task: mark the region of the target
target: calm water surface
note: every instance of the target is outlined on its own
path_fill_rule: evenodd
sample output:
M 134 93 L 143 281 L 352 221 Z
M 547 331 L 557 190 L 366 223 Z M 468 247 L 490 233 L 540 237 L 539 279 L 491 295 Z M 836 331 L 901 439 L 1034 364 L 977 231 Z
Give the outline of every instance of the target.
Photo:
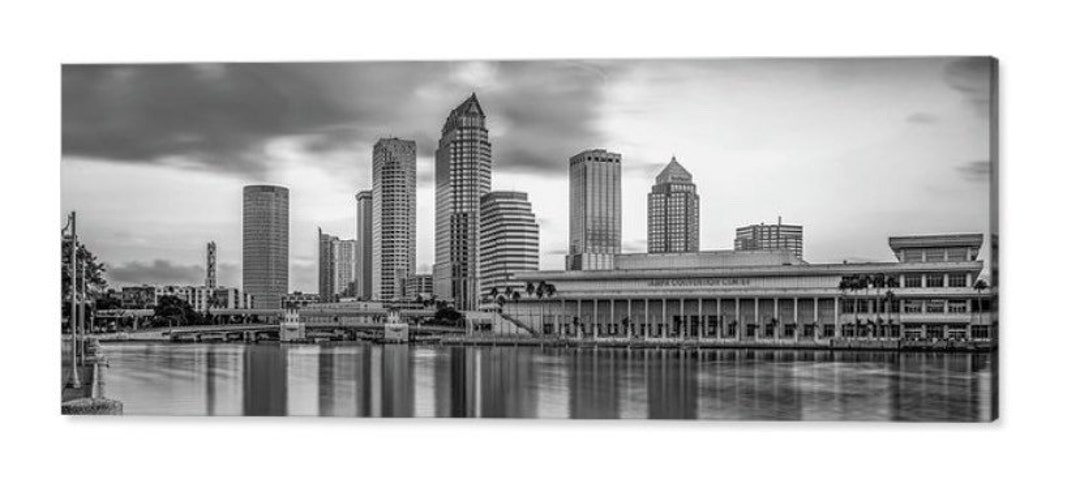
M 264 344 L 122 344 L 104 345 L 110 364 L 106 372 L 106 396 L 123 401 L 125 414 L 166 415 L 304 415 L 378 417 L 497 417 L 666 419 L 988 421 L 994 414 L 996 354 L 727 350 L 706 351 L 484 347 L 444 347 L 356 344 L 290 345 Z

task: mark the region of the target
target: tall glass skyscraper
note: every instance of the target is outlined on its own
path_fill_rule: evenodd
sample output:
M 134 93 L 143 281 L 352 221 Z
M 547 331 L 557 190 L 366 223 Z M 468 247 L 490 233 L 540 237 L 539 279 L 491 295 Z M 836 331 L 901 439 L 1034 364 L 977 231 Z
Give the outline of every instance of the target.
M 435 297 L 450 301 L 459 310 L 473 310 L 478 302 L 478 223 L 480 198 L 489 192 L 491 187 L 492 151 L 485 123 L 485 115 L 474 93 L 450 113 L 444 124 L 436 155 L 436 206 L 435 263 L 433 269 Z
M 525 296 L 525 283 L 513 279 L 515 273 L 539 270 L 539 227 L 526 193 L 513 191 L 494 191 L 482 196 L 480 206 L 479 265 L 479 288 L 481 299 L 489 297 L 493 288 L 503 294 L 508 287 L 519 291 Z
M 372 289 L 372 190 L 362 190 L 356 194 L 357 208 L 356 249 L 355 269 L 356 295 L 360 301 L 373 300 Z
M 648 253 L 695 252 L 699 250 L 699 198 L 691 175 L 673 156 L 670 162 L 656 178 L 656 182 L 648 196 Z
M 569 248 L 566 263 L 567 270 L 605 270 L 614 268 L 614 255 L 621 252 L 621 155 L 601 149 L 595 149 L 582 152 L 570 158 L 569 171 L 570 206 L 569 211 Z
M 416 145 L 414 141 L 394 138 L 383 138 L 376 143 L 373 150 L 372 171 L 372 266 L 371 285 L 374 299 L 384 301 L 400 300 L 404 298 L 406 280 L 415 274 L 416 258 Z
M 243 291 L 251 297 L 253 309 L 275 309 L 281 307 L 281 297 L 288 293 L 289 271 L 289 191 L 286 187 L 266 185 L 250 185 L 243 188 L 243 242 L 242 277 Z

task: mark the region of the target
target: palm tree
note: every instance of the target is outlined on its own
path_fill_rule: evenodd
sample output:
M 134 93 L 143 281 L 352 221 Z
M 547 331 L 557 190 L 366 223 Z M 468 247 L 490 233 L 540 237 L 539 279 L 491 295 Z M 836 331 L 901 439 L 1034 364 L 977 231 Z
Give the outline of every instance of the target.
M 884 300 L 886 307 L 886 315 L 887 319 L 888 329 L 891 330 L 893 325 L 892 316 L 892 305 L 896 298 L 895 292 L 890 289 L 885 292 Z
M 976 301 L 978 304 L 978 308 L 976 311 L 976 317 L 977 321 L 981 326 L 982 322 L 983 302 L 981 295 L 982 292 L 990 288 L 988 284 L 984 279 L 979 278 L 973 285 L 973 290 L 974 288 L 978 295 Z
M 547 285 L 543 280 L 537 283 L 535 290 L 535 294 L 538 301 L 538 305 L 540 306 L 540 328 L 541 334 L 544 334 L 544 329 L 546 313 L 546 309 L 542 301 L 547 291 Z
M 842 305 L 848 301 L 848 294 L 857 288 L 856 276 L 846 275 L 841 278 L 838 288 L 841 290 Z M 858 322 L 858 312 L 857 303 L 852 305 L 855 313 L 855 321 Z M 842 308 L 837 310 L 838 313 Z M 841 333 L 842 336 L 842 329 L 840 329 Z

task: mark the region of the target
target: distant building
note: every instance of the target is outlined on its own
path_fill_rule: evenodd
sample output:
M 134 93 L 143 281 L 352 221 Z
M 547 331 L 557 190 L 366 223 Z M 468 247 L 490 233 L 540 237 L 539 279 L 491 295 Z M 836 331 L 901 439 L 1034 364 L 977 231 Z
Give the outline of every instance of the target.
M 741 227 L 736 230 L 735 251 L 766 251 L 789 250 L 799 258 L 803 257 L 803 227 L 799 225 L 783 224 L 780 218 L 776 224 L 760 224 Z
M 318 228 L 318 258 L 317 269 L 318 291 L 322 302 L 331 302 L 336 300 L 336 294 L 335 287 L 337 275 L 336 264 L 336 245 L 338 244 L 339 238 L 323 232 L 321 228 Z
M 155 308 L 162 297 L 169 296 L 175 297 L 188 303 L 194 311 L 201 313 L 214 309 L 241 309 L 252 308 L 252 298 L 236 288 L 175 285 L 164 285 L 160 286 L 147 286 L 125 287 L 120 290 L 121 306 L 126 309 L 144 309 Z
M 340 239 L 334 248 L 335 268 L 335 275 L 334 294 L 340 297 L 345 296 L 355 296 L 355 267 L 356 241 L 351 239 Z
M 507 288 L 518 289 L 523 295 L 525 284 L 513 278 L 516 273 L 539 270 L 539 227 L 526 193 L 513 191 L 493 191 L 483 196 L 480 205 L 479 268 L 480 283 L 479 288 L 482 299 L 488 299 L 492 290 L 505 292 Z
M 357 210 L 356 254 L 355 265 L 356 296 L 358 300 L 364 301 L 373 300 L 372 285 L 372 272 L 373 268 L 372 251 L 372 190 L 364 190 L 356 193 Z
M 414 301 L 418 298 L 426 300 L 432 298 L 433 294 L 433 278 L 432 274 L 416 274 L 406 279 L 405 294 L 405 301 Z
M 214 241 L 210 241 L 207 245 L 206 254 L 206 272 L 205 287 L 213 288 L 217 286 L 217 272 L 216 259 L 217 261 L 216 244 Z
M 621 155 L 601 149 L 595 149 L 582 152 L 570 158 L 569 171 L 569 226 L 569 244 L 566 265 L 567 270 L 602 270 L 612 268 L 614 255 L 621 253 Z
M 485 115 L 474 93 L 449 114 L 444 124 L 435 159 L 436 205 L 434 284 L 437 297 L 449 301 L 459 310 L 473 310 L 478 302 L 478 254 L 479 208 L 480 198 L 491 190 L 492 149 L 485 123 Z
M 404 281 L 415 273 L 416 257 L 416 145 L 414 141 L 394 138 L 378 140 L 373 149 L 372 170 L 372 283 L 373 299 L 383 301 L 394 301 L 404 298 Z
M 244 294 L 237 288 L 212 288 L 212 301 L 209 308 L 228 309 L 245 309 L 250 308 L 251 303 L 250 296 Z
M 140 309 L 151 308 L 156 305 L 156 292 L 154 286 L 135 286 L 133 287 L 125 287 L 121 288 L 120 300 L 122 308 L 127 309 Z
M 289 270 L 289 190 L 281 186 L 250 185 L 243 188 L 243 243 L 242 280 L 244 293 L 251 295 L 255 308 L 265 309 L 280 308 L 281 296 L 288 292 Z
M 672 157 L 671 161 L 656 178 L 656 182 L 648 196 L 648 214 L 647 221 L 648 253 L 694 252 L 699 250 L 699 198 L 690 173 Z
M 301 308 L 306 306 L 320 303 L 321 295 L 309 293 L 303 293 L 298 291 L 281 296 L 280 305 L 283 308 Z

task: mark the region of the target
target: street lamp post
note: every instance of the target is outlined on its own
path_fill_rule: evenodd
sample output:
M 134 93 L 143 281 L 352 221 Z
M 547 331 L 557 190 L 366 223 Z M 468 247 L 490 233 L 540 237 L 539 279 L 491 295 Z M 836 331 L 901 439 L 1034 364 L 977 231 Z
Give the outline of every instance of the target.
M 71 372 L 68 379 L 67 387 L 72 388 L 76 388 L 81 387 L 81 381 L 78 374 L 77 351 L 78 346 L 77 337 L 76 317 L 77 255 L 77 245 L 76 214 L 74 211 L 69 214 L 68 224 L 61 233 L 70 227 L 70 305 L 69 326 L 70 330 L 72 351 L 71 356 Z

